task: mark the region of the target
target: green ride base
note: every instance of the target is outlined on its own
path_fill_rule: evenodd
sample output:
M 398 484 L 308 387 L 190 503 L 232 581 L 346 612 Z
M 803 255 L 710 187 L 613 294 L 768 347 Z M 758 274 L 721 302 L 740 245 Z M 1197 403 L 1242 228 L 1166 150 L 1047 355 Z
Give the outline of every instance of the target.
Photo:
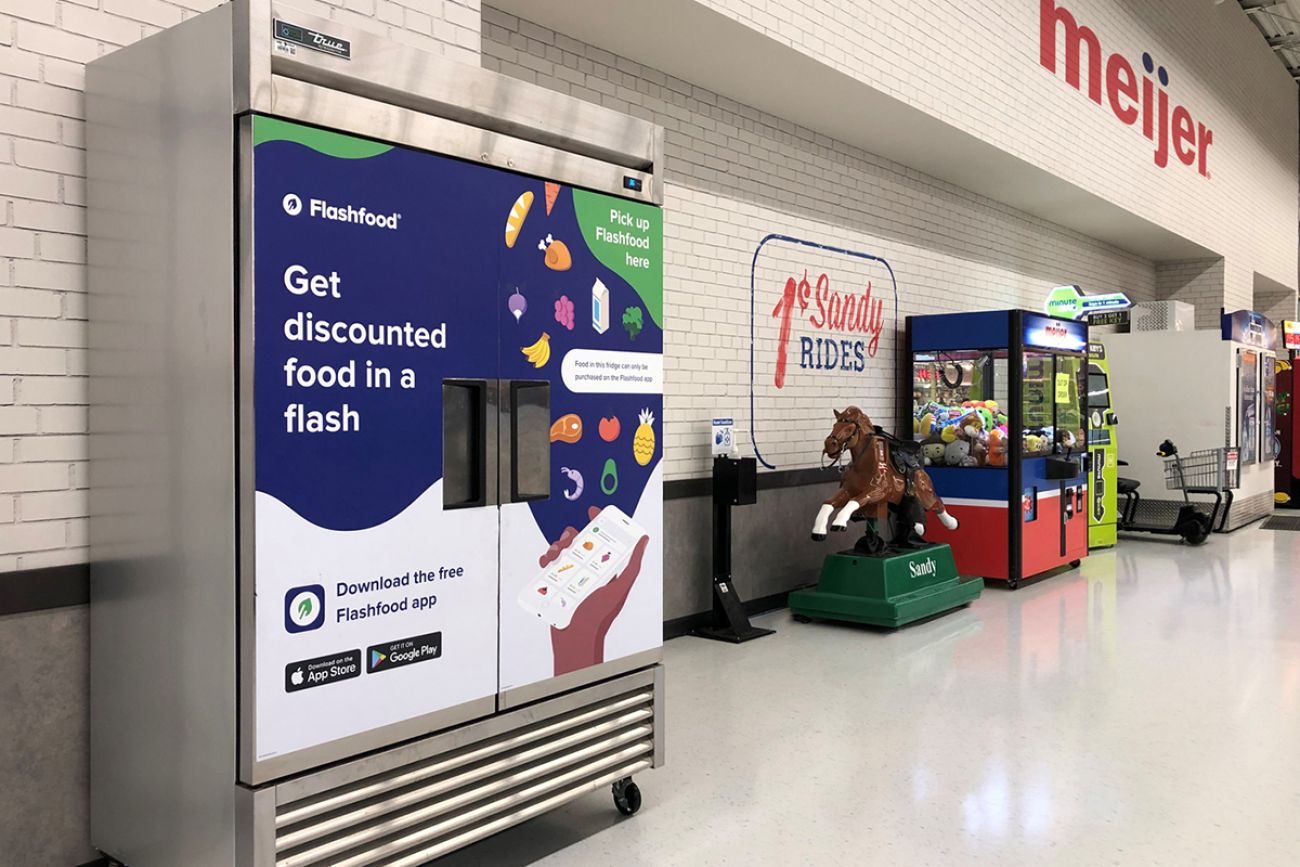
M 867 556 L 848 551 L 826 556 L 817 588 L 791 592 L 788 605 L 796 617 L 853 622 L 895 628 L 966 605 L 979 597 L 983 588 L 983 578 L 963 578 L 957 574 L 950 547 L 946 544 L 934 544 L 910 551 Z

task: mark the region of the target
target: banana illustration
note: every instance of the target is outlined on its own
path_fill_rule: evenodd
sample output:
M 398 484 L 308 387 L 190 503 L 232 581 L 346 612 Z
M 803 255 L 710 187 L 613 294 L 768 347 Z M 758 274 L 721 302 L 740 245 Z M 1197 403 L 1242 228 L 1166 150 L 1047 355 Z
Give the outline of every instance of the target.
M 550 338 L 548 332 L 543 332 L 538 340 L 530 346 L 524 347 L 520 350 L 529 362 L 536 368 L 540 368 L 546 365 L 551 358 Z

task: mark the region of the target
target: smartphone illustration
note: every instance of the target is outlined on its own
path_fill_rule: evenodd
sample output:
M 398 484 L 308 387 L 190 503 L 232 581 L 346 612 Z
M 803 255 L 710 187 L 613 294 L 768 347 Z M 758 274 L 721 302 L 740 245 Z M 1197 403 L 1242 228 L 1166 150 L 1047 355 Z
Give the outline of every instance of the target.
M 577 534 L 570 545 L 519 593 L 518 600 L 522 608 L 558 629 L 564 629 L 569 625 L 576 610 L 593 592 L 613 580 L 626 565 L 638 541 L 648 533 L 616 506 L 606 506 L 598 516 Z

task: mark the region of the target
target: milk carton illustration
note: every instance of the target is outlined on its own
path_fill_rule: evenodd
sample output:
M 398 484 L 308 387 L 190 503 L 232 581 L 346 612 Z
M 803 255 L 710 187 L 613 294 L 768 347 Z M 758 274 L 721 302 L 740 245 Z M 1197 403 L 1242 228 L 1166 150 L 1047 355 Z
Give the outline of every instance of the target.
M 596 279 L 592 289 L 592 322 L 595 332 L 603 334 L 609 329 L 609 291 L 600 279 Z

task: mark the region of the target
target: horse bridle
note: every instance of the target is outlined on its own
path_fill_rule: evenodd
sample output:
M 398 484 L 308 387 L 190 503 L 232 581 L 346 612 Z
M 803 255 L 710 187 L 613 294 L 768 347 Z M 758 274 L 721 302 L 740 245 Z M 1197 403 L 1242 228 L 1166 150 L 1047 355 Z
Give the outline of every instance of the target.
M 870 436 L 863 427 L 861 421 L 855 418 L 850 423 L 854 426 L 849 435 L 842 440 L 836 438 L 836 443 L 840 446 L 839 451 L 835 457 L 829 464 L 822 462 L 822 470 L 839 465 L 844 456 L 849 450 L 849 445 L 855 437 L 861 435 L 866 436 Z M 823 455 L 828 456 L 824 447 Z

